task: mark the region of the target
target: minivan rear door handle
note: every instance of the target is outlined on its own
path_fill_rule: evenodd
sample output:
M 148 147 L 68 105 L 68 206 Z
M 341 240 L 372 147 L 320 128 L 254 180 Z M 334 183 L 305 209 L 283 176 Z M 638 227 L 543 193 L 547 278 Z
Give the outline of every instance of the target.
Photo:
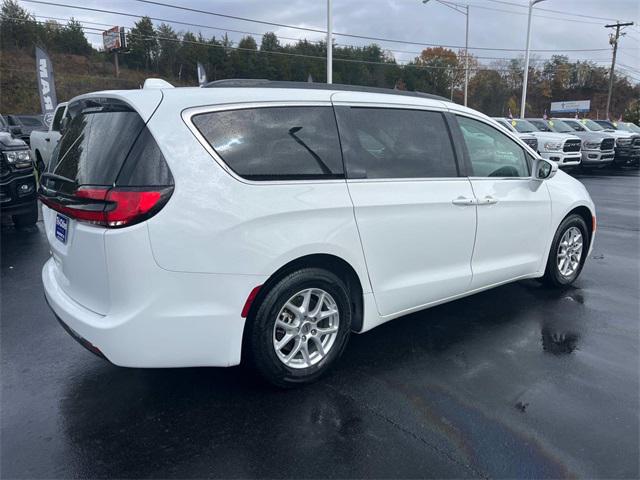
M 476 205 L 476 200 L 472 198 L 469 198 L 461 196 L 451 201 L 454 205 L 465 206 L 469 206 Z
M 477 205 L 490 205 L 498 203 L 498 200 L 493 197 L 489 195 L 488 195 L 484 197 L 484 198 L 477 201 Z

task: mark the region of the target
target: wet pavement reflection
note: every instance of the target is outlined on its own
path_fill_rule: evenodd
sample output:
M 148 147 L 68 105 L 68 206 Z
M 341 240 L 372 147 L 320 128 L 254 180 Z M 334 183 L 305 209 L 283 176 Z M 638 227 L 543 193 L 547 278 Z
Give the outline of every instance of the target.
M 341 363 L 331 375 L 311 387 L 283 392 L 259 383 L 241 367 L 146 370 L 117 368 L 96 358 L 77 345 L 57 324 L 42 298 L 40 267 L 49 254 L 41 225 L 34 232 L 18 232 L 8 225 L 2 227 L 2 317 L 0 331 L 2 369 L 1 474 L 7 478 L 130 477 L 190 478 L 195 477 L 440 477 L 638 477 L 639 373 L 639 173 L 630 171 L 614 175 L 602 171 L 580 176 L 599 207 L 599 230 L 596 246 L 579 282 L 567 290 L 550 290 L 536 281 L 519 282 L 399 319 L 363 335 L 353 336 Z

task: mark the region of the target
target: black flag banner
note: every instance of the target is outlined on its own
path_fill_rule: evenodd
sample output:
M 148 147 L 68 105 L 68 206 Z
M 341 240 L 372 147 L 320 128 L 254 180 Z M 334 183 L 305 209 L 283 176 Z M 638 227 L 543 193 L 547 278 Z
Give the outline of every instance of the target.
M 42 112 L 47 126 L 51 125 L 57 104 L 53 66 L 50 58 L 47 52 L 36 46 L 36 66 L 38 81 L 38 87 L 40 98 Z

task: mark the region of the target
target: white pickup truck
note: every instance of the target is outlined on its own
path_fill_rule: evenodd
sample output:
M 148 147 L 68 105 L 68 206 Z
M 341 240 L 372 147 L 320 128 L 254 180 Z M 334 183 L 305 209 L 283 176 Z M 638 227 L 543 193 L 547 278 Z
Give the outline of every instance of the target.
M 48 163 L 51 157 L 53 151 L 57 145 L 61 137 L 61 129 L 62 121 L 66 113 L 67 102 L 63 102 L 58 105 L 55 111 L 53 120 L 47 131 L 33 131 L 30 136 L 30 146 L 33 160 L 34 158 L 38 171 L 42 172 Z

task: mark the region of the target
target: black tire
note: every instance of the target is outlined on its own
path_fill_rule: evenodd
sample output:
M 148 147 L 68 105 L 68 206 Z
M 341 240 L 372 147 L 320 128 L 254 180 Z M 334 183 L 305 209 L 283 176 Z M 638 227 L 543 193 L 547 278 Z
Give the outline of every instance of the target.
M 543 280 L 547 285 L 555 287 L 564 287 L 570 285 L 577 279 L 581 272 L 588 253 L 590 242 L 590 233 L 583 218 L 576 214 L 572 214 L 563 220 L 557 230 L 552 243 Z M 582 252 L 578 267 L 575 270 L 571 275 L 566 276 L 561 273 L 557 261 L 557 257 L 560 243 L 564 234 L 572 227 L 578 228 L 582 236 Z
M 330 271 L 318 268 L 304 268 L 288 274 L 271 287 L 263 298 L 254 315 L 249 316 L 246 329 L 247 341 L 245 345 L 248 361 L 262 378 L 279 387 L 291 387 L 314 382 L 328 371 L 337 361 L 344 351 L 350 334 L 352 314 L 348 291 L 343 281 Z M 328 293 L 335 302 L 339 313 L 338 331 L 332 346 L 323 358 L 317 364 L 302 368 L 293 368 L 287 365 L 278 357 L 274 345 L 274 329 L 276 320 L 286 302 L 299 292 L 310 288 L 321 289 Z
M 16 228 L 23 228 L 32 226 L 36 224 L 38 220 L 38 207 L 35 201 L 34 204 L 28 212 L 21 214 L 16 215 L 12 215 L 12 219 L 14 224 Z

